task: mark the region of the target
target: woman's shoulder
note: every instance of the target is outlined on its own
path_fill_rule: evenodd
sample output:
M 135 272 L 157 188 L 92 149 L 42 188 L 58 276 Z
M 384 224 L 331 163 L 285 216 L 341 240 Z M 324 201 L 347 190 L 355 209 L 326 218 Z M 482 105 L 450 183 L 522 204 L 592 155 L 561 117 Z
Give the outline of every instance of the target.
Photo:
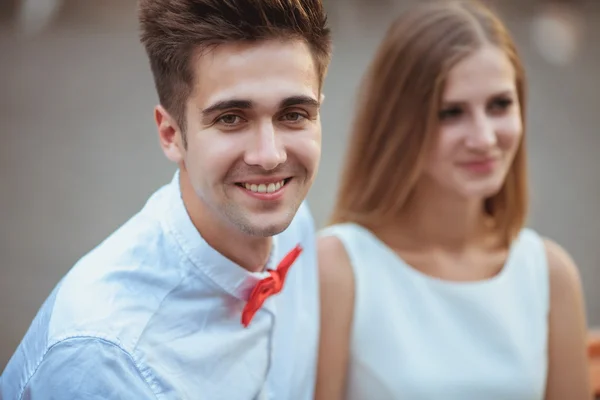
M 580 296 L 582 291 L 581 286 L 581 280 L 579 270 L 571 255 L 565 249 L 565 248 L 552 239 L 546 237 L 542 237 L 546 254 L 551 290 L 551 295 L 556 296 L 573 295 Z
M 341 225 L 334 225 L 326 228 L 318 233 L 317 244 L 317 254 L 321 275 L 326 281 L 330 278 L 335 280 L 341 276 L 350 275 L 351 261 L 346 246 L 351 245 L 347 243 L 347 233 Z
M 573 259 L 566 249 L 556 241 L 546 236 L 531 228 L 524 228 L 520 233 L 516 244 L 529 255 L 533 252 L 536 256 L 529 259 L 539 260 L 536 265 L 542 266 L 549 285 L 550 302 L 555 303 L 563 301 L 565 296 L 570 297 L 580 297 L 582 292 L 580 274 L 577 266 Z
M 573 259 L 564 247 L 554 240 L 540 233 L 535 229 L 526 227 L 522 229 L 518 238 L 518 242 L 526 245 L 528 249 L 535 247 L 537 251 L 541 252 L 544 258 L 545 263 L 547 266 L 551 281 L 568 282 L 572 285 L 579 280 L 579 274 L 578 269 Z

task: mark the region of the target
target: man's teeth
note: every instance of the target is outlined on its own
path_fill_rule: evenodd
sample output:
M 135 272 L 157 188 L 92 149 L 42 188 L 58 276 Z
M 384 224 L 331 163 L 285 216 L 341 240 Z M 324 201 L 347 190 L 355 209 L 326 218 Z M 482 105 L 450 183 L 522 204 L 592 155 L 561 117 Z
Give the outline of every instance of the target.
M 244 183 L 244 186 L 247 190 L 258 193 L 272 193 L 278 190 L 283 186 L 284 186 L 285 182 L 284 180 L 275 183 L 263 184 L 254 184 Z

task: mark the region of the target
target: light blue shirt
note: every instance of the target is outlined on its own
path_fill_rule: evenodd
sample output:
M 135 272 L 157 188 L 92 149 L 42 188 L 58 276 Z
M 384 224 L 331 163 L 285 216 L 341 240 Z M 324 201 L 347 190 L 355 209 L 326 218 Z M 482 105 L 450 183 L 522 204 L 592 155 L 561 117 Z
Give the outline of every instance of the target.
M 308 400 L 313 398 L 318 337 L 318 289 L 313 219 L 304 203 L 288 229 L 276 237 L 268 268 L 272 268 L 300 242 L 305 249 L 289 271 L 283 291 L 267 300 L 246 329 L 240 324 L 241 313 L 252 287 L 269 272 L 250 273 L 218 253 L 203 240 L 189 218 L 181 198 L 177 173 L 173 181 L 153 194 L 142 210 L 77 263 L 60 282 L 43 305 L 0 378 L 0 400 L 31 399 L 91 400 L 124 399 L 168 399 L 251 400 L 255 399 Z

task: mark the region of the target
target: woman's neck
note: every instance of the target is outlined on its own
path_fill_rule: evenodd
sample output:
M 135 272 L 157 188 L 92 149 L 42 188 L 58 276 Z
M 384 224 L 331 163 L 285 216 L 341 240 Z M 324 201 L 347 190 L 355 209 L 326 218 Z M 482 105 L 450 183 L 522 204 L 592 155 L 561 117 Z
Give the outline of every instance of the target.
M 416 189 L 393 227 L 388 228 L 397 231 L 398 227 L 412 243 L 416 245 L 447 250 L 454 252 L 458 252 L 476 243 L 480 243 L 489 239 L 492 232 L 490 217 L 485 213 L 483 205 L 484 199 L 469 199 L 444 189 L 437 185 L 422 183 Z

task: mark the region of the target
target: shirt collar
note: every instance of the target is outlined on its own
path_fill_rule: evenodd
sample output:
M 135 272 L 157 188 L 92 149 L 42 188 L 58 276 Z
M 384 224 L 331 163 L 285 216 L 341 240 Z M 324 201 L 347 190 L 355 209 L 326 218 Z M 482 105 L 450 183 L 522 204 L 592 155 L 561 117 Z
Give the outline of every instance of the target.
M 268 269 L 275 269 L 277 260 L 277 236 L 273 237 L 272 247 L 266 267 L 264 271 L 252 273 L 243 268 L 220 253 L 209 245 L 202 237 L 190 219 L 182 199 L 179 181 L 179 171 L 177 171 L 169 186 L 169 194 L 168 209 L 165 216 L 169 231 L 183 251 L 186 257 L 207 277 L 226 292 L 242 300 L 247 301 L 254 286 L 262 279 L 269 276 Z

